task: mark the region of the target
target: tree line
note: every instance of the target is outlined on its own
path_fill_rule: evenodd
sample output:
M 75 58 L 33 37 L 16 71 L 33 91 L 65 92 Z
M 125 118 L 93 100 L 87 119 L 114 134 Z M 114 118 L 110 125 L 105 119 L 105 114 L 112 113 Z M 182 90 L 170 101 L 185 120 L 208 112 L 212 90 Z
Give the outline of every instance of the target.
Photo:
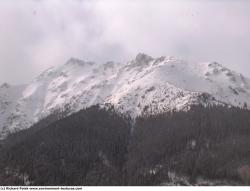
M 170 172 L 174 172 L 185 176 L 191 184 L 196 182 L 199 177 L 203 177 L 212 181 L 225 180 L 227 184 L 240 185 L 250 185 L 250 179 L 250 132 L 250 111 L 234 107 L 216 106 L 209 106 L 205 107 L 198 105 L 193 107 L 188 111 L 175 111 L 154 115 L 146 115 L 133 119 L 116 112 L 113 107 L 106 109 L 95 106 L 82 110 L 67 117 L 59 111 L 26 130 L 14 134 L 8 137 L 1 148 L 0 165 L 0 185 L 131 185 L 159 185 L 171 181 Z

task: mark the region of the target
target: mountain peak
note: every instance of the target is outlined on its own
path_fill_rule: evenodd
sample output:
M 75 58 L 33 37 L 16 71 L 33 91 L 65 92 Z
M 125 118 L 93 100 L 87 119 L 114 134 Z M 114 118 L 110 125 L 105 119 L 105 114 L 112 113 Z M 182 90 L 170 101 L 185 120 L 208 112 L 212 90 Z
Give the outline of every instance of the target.
M 226 68 L 219 63 L 215 61 L 211 62 L 210 61 L 208 65 L 209 67 L 213 67 L 216 68 L 214 67 Z
M 65 65 L 85 65 L 85 61 L 79 59 L 74 57 L 71 57 L 66 63 Z
M 189 63 L 184 60 L 173 57 L 161 57 L 155 58 L 140 52 L 133 61 L 123 64 L 111 62 L 103 63 L 86 62 L 76 58 L 70 58 L 66 64 L 51 68 L 42 73 L 36 80 L 21 89 L 15 90 L 15 86 L 9 91 L 4 89 L 0 91 L 0 98 L 6 97 L 7 93 L 11 103 L 5 111 L 4 115 L 0 116 L 0 137 L 16 130 L 27 128 L 43 117 L 47 116 L 57 109 L 69 108 L 69 112 L 73 113 L 89 106 L 98 104 L 102 105 L 111 104 L 120 112 L 129 114 L 133 117 L 147 113 L 157 113 L 176 109 L 181 110 L 189 107 L 189 105 L 202 103 L 203 105 L 223 103 L 240 107 L 246 105 L 250 106 L 250 79 L 247 78 L 222 66 L 215 62 L 195 63 Z M 1 86 L 4 87 L 9 87 L 8 83 Z
M 85 61 L 77 58 L 71 57 L 66 63 L 65 65 L 78 66 L 93 65 L 94 65 L 94 62 L 90 61 Z
M 11 85 L 7 83 L 3 83 L 0 87 L 1 88 L 6 88 L 6 89 L 11 87 Z
M 135 59 L 136 62 L 143 63 L 147 63 L 153 60 L 154 59 L 150 56 L 144 53 L 138 53 Z

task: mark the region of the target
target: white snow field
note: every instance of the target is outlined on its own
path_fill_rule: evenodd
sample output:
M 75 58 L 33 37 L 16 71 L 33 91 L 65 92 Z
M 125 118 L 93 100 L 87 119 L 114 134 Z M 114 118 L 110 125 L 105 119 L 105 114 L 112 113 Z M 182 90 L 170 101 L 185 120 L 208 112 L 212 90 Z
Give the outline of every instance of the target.
M 47 116 L 57 109 L 69 108 L 71 113 L 75 112 L 95 104 L 105 105 L 112 104 L 119 112 L 126 113 L 134 117 L 146 113 L 152 114 L 172 110 L 185 110 L 194 104 L 219 104 L 250 108 L 250 79 L 215 62 L 197 63 L 190 63 L 183 60 L 172 57 L 165 57 L 153 58 L 147 55 L 139 53 L 134 60 L 124 64 L 111 62 L 103 63 L 86 62 L 78 59 L 72 58 L 65 64 L 58 67 L 54 67 L 50 68 L 41 74 L 30 83 L 26 85 L 15 86 L 11 86 L 6 83 L 0 86 L 0 138 L 3 138 L 10 133 L 27 128 L 41 119 Z

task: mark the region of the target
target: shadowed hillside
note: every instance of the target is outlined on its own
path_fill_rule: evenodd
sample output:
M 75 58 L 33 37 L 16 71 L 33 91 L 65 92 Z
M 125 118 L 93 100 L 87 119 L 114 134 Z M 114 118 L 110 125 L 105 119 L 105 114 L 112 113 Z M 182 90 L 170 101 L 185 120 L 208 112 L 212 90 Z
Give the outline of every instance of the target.
M 134 122 L 129 118 L 117 113 L 112 109 L 107 110 L 94 106 L 59 120 L 63 115 L 58 112 L 29 129 L 15 134 L 6 139 L 2 146 L 0 160 L 0 179 L 1 185 L 250 185 L 250 179 L 250 137 L 250 111 L 242 109 L 218 106 L 205 108 L 201 106 L 192 107 L 189 112 L 170 112 L 152 116 L 144 116 L 137 118 Z

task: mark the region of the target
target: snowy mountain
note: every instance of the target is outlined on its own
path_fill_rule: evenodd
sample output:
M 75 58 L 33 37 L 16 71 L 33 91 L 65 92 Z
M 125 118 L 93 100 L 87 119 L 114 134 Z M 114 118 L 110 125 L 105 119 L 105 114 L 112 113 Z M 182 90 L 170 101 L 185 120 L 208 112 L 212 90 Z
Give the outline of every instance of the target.
M 41 74 L 29 84 L 17 86 L 11 86 L 7 84 L 0 85 L 0 137 L 3 137 L 12 132 L 27 128 L 36 122 L 58 109 L 67 107 L 71 112 L 75 112 L 81 109 L 96 104 L 107 105 L 112 104 L 118 111 L 129 114 L 133 117 L 146 113 L 158 113 L 163 111 L 188 109 L 190 105 L 197 104 L 226 104 L 241 107 L 250 108 L 250 80 L 242 75 L 231 70 L 215 62 L 199 63 L 191 63 L 172 57 L 165 57 L 153 58 L 144 54 L 138 54 L 135 59 L 125 64 L 111 62 L 103 63 L 87 62 L 72 58 L 65 64 L 58 67 L 54 67 L 50 68 Z

